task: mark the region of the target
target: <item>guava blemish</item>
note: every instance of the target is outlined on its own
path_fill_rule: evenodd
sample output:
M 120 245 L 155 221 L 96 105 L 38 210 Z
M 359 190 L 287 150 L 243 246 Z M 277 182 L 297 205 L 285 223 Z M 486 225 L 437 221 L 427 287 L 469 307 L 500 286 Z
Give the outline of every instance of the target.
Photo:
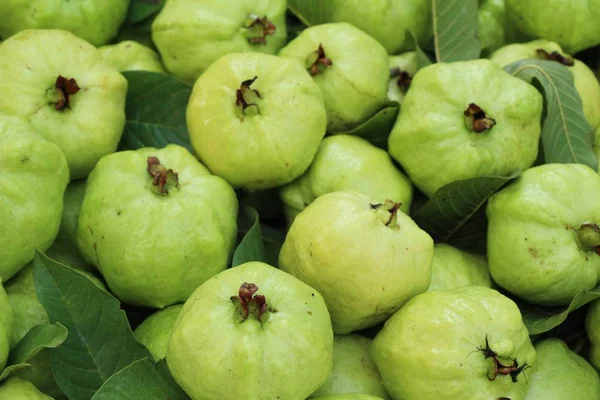
M 390 69 L 390 79 L 396 79 L 396 83 L 399 89 L 404 92 L 408 91 L 409 87 L 412 82 L 412 78 L 408 72 L 404 71 L 397 67 Z
M 248 110 L 254 110 L 256 114 L 261 112 L 257 103 L 262 98 L 259 91 L 250 87 L 256 81 L 258 77 L 254 76 L 252 79 L 246 80 L 241 83 L 240 88 L 236 90 L 236 100 L 235 104 L 241 111 L 242 115 L 247 115 Z
M 557 51 L 554 51 L 550 53 L 543 49 L 536 49 L 536 53 L 538 58 L 551 61 L 554 61 L 566 66 L 574 66 L 574 59 L 569 56 L 565 56 L 561 54 Z
M 485 347 L 477 347 L 477 350 L 483 353 L 485 359 L 492 358 L 493 362 L 493 370 L 491 376 L 488 371 L 488 379 L 493 382 L 499 375 L 506 376 L 510 376 L 513 383 L 518 382 L 518 377 L 523 371 L 529 367 L 525 362 L 521 367 L 516 359 L 505 359 L 509 362 L 508 365 L 500 361 L 501 357 L 496 352 L 491 349 L 488 336 L 486 334 L 485 341 Z
M 152 192 L 159 195 L 168 195 L 172 189 L 180 189 L 178 174 L 171 169 L 167 169 L 156 156 L 151 156 L 147 158 L 147 171 L 152 179 Z
M 230 298 L 244 322 L 249 316 L 254 316 L 258 321 L 262 322 L 268 310 L 266 299 L 264 295 L 258 295 L 254 294 L 258 291 L 258 286 L 253 283 L 244 282 L 240 287 L 239 291 L 237 296 L 233 296 Z
M 50 90 L 48 96 L 50 103 L 54 105 L 55 110 L 61 111 L 67 109 L 71 109 L 71 97 L 80 91 L 80 88 L 74 78 L 68 79 L 64 77 L 59 75 L 56 80 L 54 86 Z
M 466 110 L 464 112 L 465 119 L 465 123 L 468 129 L 473 132 L 477 133 L 481 133 L 485 131 L 493 128 L 496 124 L 495 119 L 489 117 L 483 109 L 474 103 L 470 103 Z
M 246 36 L 249 43 L 254 44 L 261 44 L 266 45 L 267 36 L 275 34 L 276 30 L 276 26 L 265 16 L 261 18 L 255 15 L 249 15 L 245 22 L 244 26 L 247 30 Z
M 391 200 L 386 200 L 385 203 L 370 204 L 371 209 L 376 210 L 376 212 L 385 211 L 385 213 L 380 213 L 384 219 L 382 221 L 386 226 L 391 227 L 397 227 L 397 215 L 399 210 L 402 205 L 402 202 L 395 202 Z
M 578 241 L 581 248 L 586 251 L 593 251 L 600 255 L 600 225 L 593 223 L 584 223 L 575 231 L 577 236 Z
M 326 56 L 325 51 L 321 43 L 318 48 L 315 52 L 310 53 L 306 60 L 306 66 L 311 76 L 315 76 L 320 74 L 324 72 L 329 66 L 333 65 L 331 60 Z

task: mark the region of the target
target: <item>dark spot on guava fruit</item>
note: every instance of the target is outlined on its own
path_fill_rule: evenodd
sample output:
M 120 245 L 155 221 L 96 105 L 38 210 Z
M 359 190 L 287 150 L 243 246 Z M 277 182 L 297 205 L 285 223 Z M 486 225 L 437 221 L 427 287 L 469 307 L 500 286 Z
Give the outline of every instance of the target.
M 312 312 L 310 311 L 306 312 L 311 316 L 312 316 Z
M 29 156 L 25 156 L 21 158 L 20 161 L 23 164 L 27 163 L 29 160 Z
M 532 257 L 536 258 L 538 254 L 538 250 L 534 248 L 528 248 L 528 252 L 532 255 Z
M 314 297 L 316 295 L 313 293 L 311 293 L 312 297 Z

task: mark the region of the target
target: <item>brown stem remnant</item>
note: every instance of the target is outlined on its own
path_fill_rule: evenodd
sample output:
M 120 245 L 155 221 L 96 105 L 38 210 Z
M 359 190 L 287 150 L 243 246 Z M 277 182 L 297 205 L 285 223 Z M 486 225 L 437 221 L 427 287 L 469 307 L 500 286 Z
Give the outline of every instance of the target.
M 560 54 L 557 50 L 550 53 L 543 49 L 536 49 L 536 53 L 538 58 L 551 61 L 554 61 L 566 66 L 574 66 L 574 61 L 573 57 Z
M 161 164 L 159 159 L 154 156 L 147 157 L 147 171 L 152 178 L 152 189 L 155 194 L 162 195 L 168 195 L 171 189 L 180 189 L 178 174 L 171 169 L 167 169 L 164 165 Z
M 259 91 L 251 88 L 251 85 L 259 78 L 255 75 L 252 79 L 246 80 L 241 83 L 240 88 L 236 90 L 236 100 L 235 104 L 241 109 L 242 115 L 245 115 L 248 108 L 253 107 L 258 114 L 260 112 L 258 104 L 256 102 L 260 99 L 262 99 L 261 95 Z
M 491 129 L 496 125 L 496 121 L 492 118 L 487 115 L 483 109 L 474 103 L 470 103 L 466 110 L 464 111 L 465 121 L 467 128 L 471 131 L 477 133 L 481 133 L 487 130 Z
M 485 359 L 492 358 L 493 362 L 493 371 L 491 377 L 488 373 L 488 379 L 493 382 L 499 375 L 506 376 L 510 376 L 513 383 L 518 382 L 518 376 L 530 366 L 525 363 L 519 367 L 518 359 L 510 359 L 509 357 L 510 364 L 506 365 L 501 362 L 498 354 L 491 349 L 489 343 L 488 337 L 486 334 L 485 341 L 485 347 L 477 347 L 477 350 L 483 352 Z
M 586 251 L 594 251 L 600 256 L 600 225 L 593 223 L 583 223 L 580 228 L 576 230 L 577 237 L 580 244 L 580 247 Z
M 56 80 L 54 86 L 51 96 L 52 96 L 51 101 L 54 105 L 54 109 L 61 111 L 65 109 L 70 109 L 71 103 L 71 97 L 80 91 L 80 88 L 74 78 L 68 79 L 64 77 L 59 75 Z
M 247 30 L 247 39 L 249 43 L 254 44 L 259 44 L 266 45 L 267 36 L 275 35 L 276 30 L 276 26 L 265 16 L 261 18 L 255 15 L 249 15 L 246 21 L 245 26 Z
M 320 74 L 328 67 L 332 65 L 332 61 L 326 55 L 322 44 L 320 44 L 317 50 L 309 54 L 306 60 L 307 69 L 312 77 Z
M 397 215 L 399 210 L 402 205 L 402 202 L 395 202 L 391 200 L 386 200 L 385 203 L 370 204 L 372 210 L 385 210 L 388 214 L 383 222 L 385 226 L 392 227 L 397 227 Z
M 409 87 L 412 82 L 412 78 L 408 72 L 402 70 L 398 67 L 390 69 L 390 79 L 396 79 L 396 83 L 399 89 L 404 92 L 408 91 Z
M 255 295 L 259 288 L 253 283 L 244 282 L 240 287 L 239 291 L 237 296 L 233 296 L 230 298 L 243 320 L 244 321 L 251 315 L 255 317 L 259 322 L 263 322 L 262 319 L 268 310 L 265 295 Z

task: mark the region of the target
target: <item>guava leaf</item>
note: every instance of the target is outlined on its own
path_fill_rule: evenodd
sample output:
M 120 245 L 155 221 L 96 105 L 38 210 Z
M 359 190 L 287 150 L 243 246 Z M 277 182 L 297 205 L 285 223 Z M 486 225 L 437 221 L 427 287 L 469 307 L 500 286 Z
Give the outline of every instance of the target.
M 287 3 L 289 11 L 293 13 L 299 20 L 307 26 L 315 25 L 327 22 L 327 14 L 328 12 L 327 1 L 319 0 L 288 0 Z
M 189 400 L 189 398 L 176 383 L 169 372 L 167 365 L 164 361 L 154 364 L 148 359 L 142 359 L 134 362 L 113 375 L 107 380 L 92 398 L 92 400 L 137 400 L 141 399 L 148 400 Z
M 432 12 L 433 34 L 435 58 L 437 62 L 449 62 L 473 60 L 479 58 L 481 47 L 477 34 L 478 20 L 478 0 L 432 0 Z
M 286 19 L 287 37 L 288 42 L 296 38 L 303 30 L 307 28 L 307 26 L 294 14 L 289 11 L 286 15 Z
M 160 11 L 164 5 L 165 0 L 131 0 L 128 12 L 127 21 L 130 23 L 135 24 L 140 22 L 154 15 Z
M 258 213 L 255 208 L 247 207 L 243 207 L 240 219 L 246 219 L 252 221 L 252 225 L 243 236 L 233 255 L 232 264 L 233 267 L 252 261 L 259 261 L 266 262 L 264 247 L 261 230 L 260 222 Z
M 336 132 L 333 134 L 345 134 L 359 136 L 369 141 L 374 145 L 383 149 L 387 149 L 388 138 L 397 118 L 400 107 L 399 103 L 391 101 L 387 103 L 377 112 L 366 121 L 349 131 L 343 132 Z
M 67 329 L 59 323 L 53 324 L 38 324 L 31 328 L 27 333 L 11 351 L 8 360 L 7 366 L 0 375 L 0 382 L 6 379 L 11 373 L 20 369 L 29 367 L 28 362 L 34 358 L 38 353 L 44 349 L 51 349 L 60 346 L 65 340 L 68 334 Z
M 581 99 L 574 86 L 573 75 L 566 66 L 554 61 L 530 59 L 515 62 L 506 66 L 505 70 L 517 77 L 535 86 L 542 94 L 544 98 L 544 119 L 541 134 L 545 163 L 577 163 L 584 164 L 596 170 L 598 166 L 598 160 L 593 148 L 593 129 L 587 121 L 583 112 Z
M 51 352 L 52 371 L 61 390 L 72 400 L 89 400 L 102 385 L 115 373 L 137 360 L 150 357 L 148 350 L 135 340 L 124 312 L 120 308 L 120 302 L 107 292 L 99 288 L 85 276 L 71 268 L 51 260 L 41 252 L 37 252 L 34 259 L 34 279 L 37 297 L 46 310 L 52 323 L 59 323 L 68 329 L 68 334 L 63 344 Z
M 151 33 L 151 28 L 154 18 L 148 18 L 136 24 L 132 24 L 126 21 L 120 28 L 116 38 L 112 42 L 117 43 L 124 41 L 129 40 L 136 41 L 156 51 L 156 47 L 152 40 Z
M 519 172 L 506 177 L 481 177 L 453 182 L 439 189 L 413 216 L 416 223 L 423 229 L 431 235 L 436 242 L 446 243 L 465 250 L 481 254 L 485 253 L 486 245 L 487 221 L 485 213 L 485 206 L 489 198 L 495 193 L 518 176 Z
M 417 55 L 417 70 L 418 70 L 432 64 L 431 60 L 425 51 L 420 46 L 417 39 L 413 33 L 407 30 L 407 37 L 411 42 L 410 48 L 413 48 Z
M 123 73 L 129 84 L 126 102 L 126 123 L 119 150 L 133 150 L 143 147 L 151 147 L 162 148 L 169 144 L 178 144 L 193 152 L 186 124 L 186 110 L 192 89 L 190 85 L 172 76 L 160 73 L 143 71 L 128 71 Z
M 254 236 L 253 242 L 256 243 L 256 235 L 260 234 L 262 246 L 262 259 L 259 260 L 276 267 L 278 266 L 278 261 L 279 253 L 285 239 L 285 231 L 265 224 L 259 224 L 257 229 L 258 214 L 256 210 L 245 206 L 238 219 L 238 234 L 244 238 L 250 235 Z M 250 258 L 246 261 L 253 261 Z

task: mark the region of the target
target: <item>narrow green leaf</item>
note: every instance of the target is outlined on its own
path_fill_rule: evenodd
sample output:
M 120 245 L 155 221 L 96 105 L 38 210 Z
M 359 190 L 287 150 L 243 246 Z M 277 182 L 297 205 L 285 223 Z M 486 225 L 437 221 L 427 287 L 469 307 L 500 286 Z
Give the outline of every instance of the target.
M 289 10 L 301 21 L 307 26 L 315 25 L 323 23 L 327 21 L 327 10 L 328 12 L 327 2 L 322 0 L 288 0 L 287 2 Z
M 593 149 L 593 130 L 584 116 L 581 99 L 574 86 L 573 76 L 568 67 L 553 61 L 532 59 L 515 62 L 506 66 L 505 70 L 517 77 L 533 85 L 540 90 L 544 98 L 545 116 L 542 128 L 542 144 L 546 163 L 578 163 L 587 165 L 596 170 L 598 166 L 598 160 Z
M 381 149 L 387 149 L 387 144 L 389 135 L 396 121 L 400 106 L 397 102 L 388 102 L 376 113 L 366 121 L 349 131 L 343 132 L 335 132 L 335 134 L 345 134 L 358 136 L 362 137 Z
M 232 266 L 234 267 L 250 261 L 266 261 L 258 212 L 253 208 L 245 207 L 241 214 L 240 219 L 245 219 L 253 221 L 251 226 L 245 234 L 237 248 L 235 250 L 233 255 Z
M 131 0 L 128 12 L 127 22 L 135 24 L 140 22 L 159 12 L 164 4 L 165 0 Z
M 473 60 L 479 58 L 481 47 L 477 34 L 478 20 L 478 0 L 432 0 L 432 16 L 434 39 L 434 45 L 435 57 L 437 62 L 449 62 Z
M 124 313 L 120 308 L 120 302 L 107 292 L 99 288 L 85 276 L 67 266 L 57 263 L 38 251 L 34 259 L 34 278 L 37 296 L 49 315 L 50 322 L 58 322 L 67 328 L 68 336 L 63 344 L 51 352 L 51 360 L 53 373 L 60 388 L 70 400 L 89 400 L 108 378 L 133 362 L 150 356 L 148 350 L 136 341 Z
M 192 87 L 172 76 L 154 72 L 138 71 L 128 71 L 123 74 L 127 79 L 129 84 L 126 105 L 126 124 L 120 146 L 120 150 L 132 150 L 144 147 L 152 147 L 161 148 L 172 143 L 183 146 L 193 152 L 187 130 L 185 112 L 191 93 Z

